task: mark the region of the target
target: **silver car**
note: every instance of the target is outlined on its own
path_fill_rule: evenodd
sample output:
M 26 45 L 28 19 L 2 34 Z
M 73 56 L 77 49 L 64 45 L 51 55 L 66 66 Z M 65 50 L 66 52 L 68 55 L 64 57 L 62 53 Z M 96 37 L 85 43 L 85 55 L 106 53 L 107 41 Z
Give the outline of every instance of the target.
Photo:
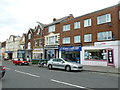
M 58 58 L 52 58 L 54 59 L 50 59 L 47 63 L 48 68 L 50 69 L 54 68 L 65 69 L 66 71 L 77 70 L 82 70 L 83 67 L 84 66 L 76 62 L 72 62 L 72 61 L 68 59 Z

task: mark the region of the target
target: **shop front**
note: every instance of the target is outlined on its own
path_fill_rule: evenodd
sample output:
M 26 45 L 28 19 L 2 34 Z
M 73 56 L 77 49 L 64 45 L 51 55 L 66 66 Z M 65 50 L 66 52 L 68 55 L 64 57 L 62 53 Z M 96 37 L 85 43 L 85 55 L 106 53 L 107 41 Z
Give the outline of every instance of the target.
M 43 59 L 43 48 L 37 48 L 33 50 L 33 57 L 32 55 L 33 58 L 31 59 Z
M 32 59 L 32 51 L 34 50 L 30 49 L 26 49 L 25 52 L 25 59 L 29 58 L 30 62 Z
M 79 46 L 62 46 L 64 47 L 60 47 L 59 50 L 60 58 L 67 58 L 74 61 L 79 61 L 77 62 L 81 63 L 81 52 L 82 48 Z
M 45 46 L 44 49 L 44 58 L 49 60 L 51 58 L 59 58 L 59 46 L 57 45 L 47 45 L 49 46 Z
M 13 55 L 13 51 L 5 51 L 5 59 L 12 59 Z
M 82 61 L 84 65 L 88 65 L 101 66 L 110 66 L 117 67 L 118 69 L 119 65 L 118 67 L 119 63 L 118 65 L 119 57 L 118 59 L 119 55 L 118 54 L 119 50 L 118 50 L 120 43 L 120 41 L 109 41 L 107 42 L 96 42 L 95 41 L 94 46 L 84 46 L 82 49 L 82 60 L 84 61 Z
M 17 53 L 17 58 L 23 58 L 21 59 L 25 60 L 25 50 L 18 50 Z

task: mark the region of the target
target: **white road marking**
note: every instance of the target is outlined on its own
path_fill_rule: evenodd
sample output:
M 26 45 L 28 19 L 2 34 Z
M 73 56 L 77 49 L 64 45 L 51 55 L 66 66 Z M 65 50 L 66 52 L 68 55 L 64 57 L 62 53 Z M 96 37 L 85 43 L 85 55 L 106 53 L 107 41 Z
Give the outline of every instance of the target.
M 73 84 L 72 84 L 65 82 L 60 81 L 52 79 L 51 80 L 51 81 L 63 84 L 75 87 L 84 89 L 91 90 L 93 89 L 89 89 L 85 87 Z
M 28 73 L 16 70 L 14 71 L 16 72 L 28 75 L 35 77 L 40 77 L 40 76 Z

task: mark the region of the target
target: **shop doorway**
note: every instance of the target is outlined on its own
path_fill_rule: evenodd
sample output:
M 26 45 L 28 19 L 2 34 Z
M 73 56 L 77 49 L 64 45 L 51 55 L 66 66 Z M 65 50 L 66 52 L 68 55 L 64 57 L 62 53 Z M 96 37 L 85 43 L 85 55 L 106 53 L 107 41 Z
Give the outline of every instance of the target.
M 8 59 L 12 59 L 12 53 L 8 53 Z
M 114 58 L 113 53 L 114 55 L 113 49 L 109 49 L 107 50 L 108 60 L 108 66 L 114 66 Z

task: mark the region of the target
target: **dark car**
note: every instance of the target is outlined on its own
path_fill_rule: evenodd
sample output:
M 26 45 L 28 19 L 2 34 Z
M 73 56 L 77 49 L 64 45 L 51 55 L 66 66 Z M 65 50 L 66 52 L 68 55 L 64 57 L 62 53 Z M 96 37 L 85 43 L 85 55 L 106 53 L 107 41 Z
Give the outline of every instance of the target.
M 6 71 L 5 70 L 4 66 L 0 66 L 0 79 L 4 76 Z

